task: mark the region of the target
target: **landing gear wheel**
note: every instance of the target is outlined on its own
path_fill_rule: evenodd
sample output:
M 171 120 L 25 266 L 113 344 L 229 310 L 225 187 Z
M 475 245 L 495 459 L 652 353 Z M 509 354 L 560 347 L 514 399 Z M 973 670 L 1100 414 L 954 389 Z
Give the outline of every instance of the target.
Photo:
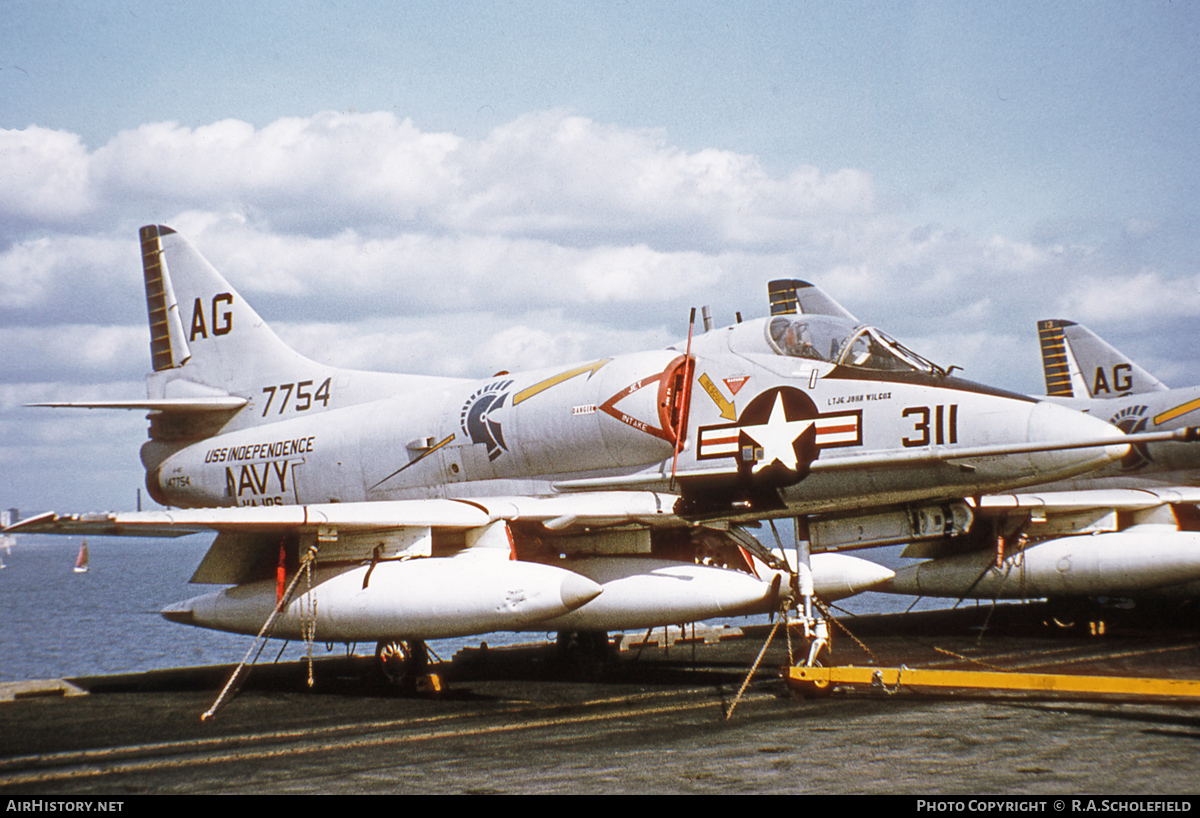
M 586 678 L 590 678 L 602 675 L 611 656 L 611 648 L 608 633 L 604 631 L 586 631 L 582 632 L 560 632 L 557 637 L 556 644 L 560 657 L 569 669 L 575 673 Z
M 813 680 L 809 685 L 806 694 L 814 698 L 823 698 L 831 695 L 833 688 L 832 684 L 828 679 Z M 812 666 L 817 667 L 824 667 L 820 661 L 814 661 Z
M 376 650 L 377 666 L 383 679 L 390 684 L 400 686 L 413 686 L 417 678 L 423 674 L 428 662 L 428 655 L 424 641 L 418 640 L 391 640 L 378 642 Z
M 1046 617 L 1042 623 L 1048 630 L 1069 634 L 1073 634 L 1083 631 L 1092 613 L 1087 603 L 1076 599 L 1051 598 L 1045 603 Z
M 806 699 L 827 698 L 833 692 L 833 685 L 826 679 L 793 682 L 789 687 L 793 698 Z M 815 667 L 824 667 L 820 661 L 816 661 L 810 666 Z

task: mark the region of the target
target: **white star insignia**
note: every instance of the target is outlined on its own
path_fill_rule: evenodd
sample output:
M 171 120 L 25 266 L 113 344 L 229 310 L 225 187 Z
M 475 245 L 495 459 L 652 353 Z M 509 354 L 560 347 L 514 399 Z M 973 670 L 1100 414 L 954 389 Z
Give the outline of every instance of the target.
M 793 446 L 794 442 L 814 423 L 813 419 L 787 421 L 782 399 L 782 393 L 777 393 L 767 423 L 742 427 L 742 431 L 754 440 L 763 449 L 763 457 L 751 468 L 751 473 L 755 474 L 777 461 L 792 471 L 799 471 L 799 464 Z

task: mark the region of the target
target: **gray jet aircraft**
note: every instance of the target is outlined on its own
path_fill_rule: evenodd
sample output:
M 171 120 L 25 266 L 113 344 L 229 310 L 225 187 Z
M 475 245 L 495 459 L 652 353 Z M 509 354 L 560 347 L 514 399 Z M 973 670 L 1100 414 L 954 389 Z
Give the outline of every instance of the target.
M 970 512 L 959 498 L 1069 478 L 1128 455 L 1127 437 L 1109 423 L 1048 402 L 965 381 L 849 315 L 811 285 L 802 286 L 806 298 L 830 305 L 824 314 L 802 315 L 781 302 L 777 314 L 698 334 L 670 347 L 476 380 L 341 370 L 310 360 L 287 347 L 239 294 L 184 238 L 167 226 L 147 226 L 139 233 L 152 340 L 147 399 L 42 405 L 149 410 L 149 440 L 141 447 L 148 489 L 167 510 L 73 515 L 41 514 L 12 526 L 14 532 L 171 536 L 207 531 L 218 534 L 192 581 L 234 586 L 179 603 L 163 613 L 169 620 L 254 635 L 273 616 L 271 636 L 326 641 L 377 641 L 380 659 L 402 676 L 420 665 L 424 639 L 509 630 L 555 631 L 568 636 L 775 610 L 789 594 L 788 568 L 741 527 L 767 517 L 797 517 L 798 527 L 847 540 L 937 541 L 965 530 Z M 806 555 L 798 555 L 796 590 L 805 597 L 869 584 L 841 560 L 824 586 L 814 585 Z

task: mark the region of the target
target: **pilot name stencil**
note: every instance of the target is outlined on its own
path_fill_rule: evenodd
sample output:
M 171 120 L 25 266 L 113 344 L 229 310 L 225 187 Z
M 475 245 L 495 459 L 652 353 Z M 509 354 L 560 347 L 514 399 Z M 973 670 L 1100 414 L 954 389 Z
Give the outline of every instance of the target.
M 846 396 L 836 396 L 828 398 L 826 402 L 826 406 L 832 406 L 872 401 L 891 400 L 891 392 L 878 392 Z

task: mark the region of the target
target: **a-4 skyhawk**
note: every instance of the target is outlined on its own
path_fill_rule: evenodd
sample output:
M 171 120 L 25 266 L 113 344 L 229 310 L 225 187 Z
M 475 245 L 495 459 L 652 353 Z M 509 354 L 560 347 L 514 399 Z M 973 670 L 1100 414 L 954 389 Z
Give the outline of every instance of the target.
M 704 332 L 673 347 L 476 380 L 341 370 L 309 360 L 287 347 L 216 270 L 173 229 L 150 225 L 140 231 L 153 364 L 147 399 L 54 404 L 150 410 L 149 439 L 142 449 L 149 491 L 168 511 L 36 516 L 13 527 L 13 531 L 166 536 L 213 530 L 218 535 L 192 581 L 234 586 L 168 608 L 166 618 L 204 627 L 254 634 L 278 605 L 274 637 L 379 642 L 381 655 L 420 655 L 420 640 L 507 629 L 589 633 L 772 610 L 788 595 L 787 569 L 739 525 L 783 515 L 845 532 L 891 524 L 902 539 L 945 538 L 962 525 L 950 500 L 1081 474 L 1128 453 L 1122 433 L 1110 424 L 1053 404 L 961 380 L 847 314 L 805 315 L 786 312 Z M 827 586 L 850 588 L 859 580 L 839 574 Z M 297 587 L 301 567 L 314 569 Z

